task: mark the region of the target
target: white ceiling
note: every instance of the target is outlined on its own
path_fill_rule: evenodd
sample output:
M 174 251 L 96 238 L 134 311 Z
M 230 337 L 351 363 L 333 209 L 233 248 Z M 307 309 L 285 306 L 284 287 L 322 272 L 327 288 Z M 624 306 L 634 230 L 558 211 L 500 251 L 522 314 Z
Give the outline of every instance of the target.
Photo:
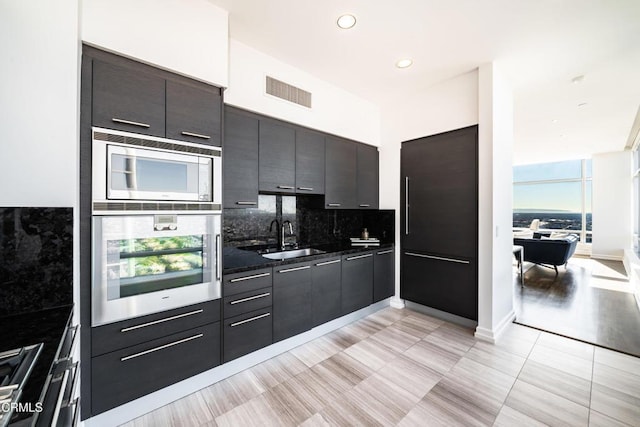
M 513 84 L 515 124 L 514 163 L 519 164 L 590 156 L 594 153 L 621 150 L 625 146 L 640 100 L 640 0 L 397 0 L 393 2 L 380 0 L 209 0 L 229 11 L 231 37 L 371 101 L 382 104 L 419 88 L 424 88 L 471 70 L 486 62 L 497 61 Z M 334 23 L 342 13 L 352 13 L 358 18 L 357 26 L 350 30 L 340 30 Z M 396 69 L 394 63 L 402 57 L 412 57 L 415 65 L 405 70 Z M 586 76 L 581 84 L 572 84 L 570 79 L 579 75 Z

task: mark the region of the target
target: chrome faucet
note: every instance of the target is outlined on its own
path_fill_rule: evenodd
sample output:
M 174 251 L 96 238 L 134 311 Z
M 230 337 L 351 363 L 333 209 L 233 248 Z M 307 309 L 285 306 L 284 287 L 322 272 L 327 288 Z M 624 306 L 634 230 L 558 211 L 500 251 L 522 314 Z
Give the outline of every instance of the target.
M 281 231 L 280 250 L 284 251 L 285 247 L 285 227 L 288 223 L 289 232 L 292 236 L 293 235 L 293 231 L 292 224 L 289 220 L 286 220 L 282 222 Z

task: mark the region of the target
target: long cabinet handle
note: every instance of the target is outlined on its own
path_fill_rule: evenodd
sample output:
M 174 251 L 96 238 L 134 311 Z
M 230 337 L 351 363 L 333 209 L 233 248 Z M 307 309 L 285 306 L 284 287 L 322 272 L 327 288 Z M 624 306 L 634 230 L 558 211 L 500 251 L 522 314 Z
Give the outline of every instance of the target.
M 328 206 L 331 207 L 339 207 L 342 205 L 339 203 L 329 203 Z
M 277 188 L 280 189 L 295 189 L 295 187 L 294 186 L 282 185 L 278 185 Z
M 272 274 L 270 273 L 263 273 L 259 274 L 248 276 L 232 279 L 231 278 L 230 283 L 233 283 L 248 280 L 264 277 L 269 276 Z
M 230 324 L 231 327 L 234 327 L 250 322 L 266 317 L 270 316 L 271 313 L 264 313 L 266 314 L 259 315 L 251 318 L 236 322 Z
M 125 361 L 139 357 L 148 354 L 161 350 L 168 348 L 190 341 L 201 338 L 205 335 L 201 333 L 196 335 L 183 339 L 170 343 L 157 347 L 127 356 L 121 358 L 120 360 L 124 362 Z
M 150 125 L 145 123 L 132 121 L 116 118 L 112 118 L 112 121 L 116 123 L 126 124 L 145 128 L 150 128 Z
M 407 175 L 405 178 L 405 235 L 409 235 L 409 178 Z
M 370 207 L 370 204 L 360 204 L 359 207 Z
M 201 313 L 205 310 L 200 309 L 189 312 L 157 320 L 121 329 L 122 333 L 131 331 L 162 323 L 173 320 L 190 316 Z
M 298 190 L 311 191 L 312 191 L 315 189 L 311 187 L 298 187 Z
M 237 201 L 236 204 L 239 205 L 246 205 L 253 206 L 257 205 L 257 202 L 249 201 Z
M 280 270 L 279 269 L 278 273 L 285 273 L 297 271 L 304 270 L 311 268 L 311 266 L 303 266 L 299 267 L 292 268 Z
M 470 261 L 466 260 L 462 260 L 453 258 L 442 257 L 429 255 L 420 254 L 409 252 L 405 252 L 405 255 L 424 258 L 439 260 L 443 261 L 459 263 L 464 264 L 470 264 Z
M 335 259 L 337 260 L 328 261 L 315 264 L 317 266 L 322 266 L 336 263 L 340 263 L 342 261 L 339 259 Z
M 268 292 L 262 294 L 244 298 L 237 300 L 231 301 L 230 304 L 233 305 L 261 298 L 269 296 L 271 294 Z
M 180 133 L 184 136 L 189 136 L 198 138 L 203 139 L 208 139 L 212 138 L 208 135 L 201 134 L 184 131 L 183 131 Z
M 364 254 L 366 255 L 355 256 L 346 258 L 347 261 L 359 259 L 371 257 L 373 255 L 371 254 Z
M 377 252 L 377 256 L 378 255 L 388 254 L 393 252 L 393 249 L 389 250 L 388 250 Z

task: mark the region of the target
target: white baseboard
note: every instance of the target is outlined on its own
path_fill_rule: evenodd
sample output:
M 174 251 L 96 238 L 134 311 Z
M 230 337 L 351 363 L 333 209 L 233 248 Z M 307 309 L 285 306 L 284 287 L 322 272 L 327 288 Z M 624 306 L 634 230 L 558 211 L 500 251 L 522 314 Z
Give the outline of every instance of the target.
M 614 261 L 623 261 L 623 255 L 618 256 L 614 255 L 600 254 L 593 254 L 592 252 L 591 257 L 593 259 L 607 260 Z
M 392 308 L 401 309 L 405 308 L 406 305 L 404 300 L 399 298 L 395 296 L 392 296 L 390 300 L 390 305 Z
M 388 298 L 355 312 L 346 315 L 288 339 L 276 343 L 187 379 L 154 392 L 88 419 L 82 424 L 86 427 L 110 427 L 123 424 L 168 404 L 198 391 L 244 370 L 303 344 L 356 321 L 390 305 L 390 299 Z
M 513 310 L 505 316 L 498 324 L 495 328 L 491 329 L 484 328 L 478 326 L 474 335 L 477 338 L 483 341 L 486 341 L 495 344 L 503 333 L 515 318 L 515 311 Z

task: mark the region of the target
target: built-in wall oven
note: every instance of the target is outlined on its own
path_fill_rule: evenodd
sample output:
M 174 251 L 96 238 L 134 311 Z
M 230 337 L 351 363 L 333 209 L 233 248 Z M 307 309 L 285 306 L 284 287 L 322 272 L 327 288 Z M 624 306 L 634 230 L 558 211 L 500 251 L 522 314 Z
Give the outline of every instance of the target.
M 92 152 L 93 203 L 92 230 L 92 327 L 219 298 L 221 290 L 221 149 L 110 130 L 94 128 Z

